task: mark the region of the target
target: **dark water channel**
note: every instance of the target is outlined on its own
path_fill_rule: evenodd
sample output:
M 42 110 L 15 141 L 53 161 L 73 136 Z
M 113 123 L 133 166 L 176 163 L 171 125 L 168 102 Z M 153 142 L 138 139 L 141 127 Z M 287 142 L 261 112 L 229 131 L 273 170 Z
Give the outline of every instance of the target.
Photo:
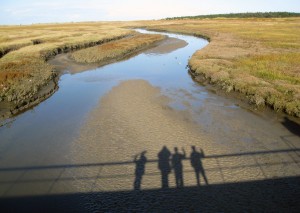
M 29 187 L 22 189 L 13 184 L 24 177 L 24 170 L 13 170 L 8 168 L 26 168 L 66 164 L 70 163 L 68 152 L 72 142 L 78 135 L 80 128 L 84 123 L 89 113 L 99 102 L 101 98 L 122 81 L 133 79 L 142 79 L 148 81 L 151 85 L 161 88 L 162 93 L 172 99 L 171 108 L 184 112 L 193 118 L 194 122 L 222 145 L 226 144 L 236 152 L 245 151 L 256 151 L 258 147 L 262 150 L 296 150 L 294 159 L 299 160 L 300 139 L 296 132 L 288 128 L 289 119 L 284 124 L 281 116 L 274 113 L 268 114 L 255 113 L 239 106 L 238 101 L 217 95 L 192 80 L 186 67 L 189 59 L 194 52 L 209 44 L 206 40 L 190 36 L 160 33 L 186 41 L 187 45 L 181 48 L 168 52 L 150 50 L 133 57 L 128 60 L 119 62 L 83 72 L 71 74 L 66 69 L 66 74 L 62 75 L 59 81 L 59 89 L 52 97 L 30 110 L 16 117 L 8 124 L 0 128 L 0 196 L 7 197 L 22 195 L 31 195 L 35 194 Z M 296 171 L 290 172 L 287 176 L 300 176 L 300 170 L 297 166 Z

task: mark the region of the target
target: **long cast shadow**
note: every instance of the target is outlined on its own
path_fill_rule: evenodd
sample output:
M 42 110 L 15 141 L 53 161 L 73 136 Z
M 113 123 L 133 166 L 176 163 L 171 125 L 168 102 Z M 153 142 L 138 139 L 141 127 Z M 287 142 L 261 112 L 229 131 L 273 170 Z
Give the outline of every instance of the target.
M 162 149 L 158 154 L 158 167 L 161 173 L 161 178 L 162 188 L 168 188 L 169 186 L 169 174 L 171 173 L 171 169 L 170 160 L 171 153 L 167 147 L 165 146 L 164 145 Z
M 141 188 L 142 178 L 145 173 L 145 165 L 147 161 L 147 159 L 145 155 L 146 153 L 146 151 L 144 151 L 140 154 L 135 156 L 134 161 L 136 165 L 135 172 L 134 189 L 135 190 L 140 190 Z
M 183 168 L 182 161 L 186 158 L 186 154 L 184 149 L 182 149 L 182 153 L 184 154 L 179 153 L 177 146 L 176 148 L 175 146 L 174 151 L 175 152 L 172 156 L 171 163 L 172 161 L 172 168 L 174 169 L 175 177 L 176 187 L 179 188 L 183 187 L 184 185 L 183 172 Z
M 0 172 L 17 171 L 30 170 L 34 170 L 55 169 L 64 169 L 86 167 L 108 166 L 121 165 L 134 164 L 134 161 L 120 161 L 118 162 L 109 162 L 97 163 L 77 164 L 67 164 L 55 165 L 35 166 L 14 167 L 4 167 L 0 168 Z M 242 156 L 259 155 L 263 155 L 279 153 L 291 153 L 300 152 L 300 149 L 280 149 L 282 150 L 261 151 L 246 152 L 236 153 L 225 154 L 215 155 L 206 155 L 204 159 L 217 158 L 235 157 Z M 146 161 L 148 162 L 146 163 L 158 163 L 159 160 L 155 159 L 151 159 Z M 190 158 L 185 158 L 185 160 L 190 160 Z
M 208 182 L 204 168 L 203 169 L 202 158 L 204 158 L 205 157 L 204 152 L 201 148 L 200 150 L 202 150 L 199 152 L 197 151 L 195 146 L 192 146 L 192 152 L 190 156 L 190 158 L 191 164 L 194 169 L 196 177 L 197 185 L 200 186 L 200 176 L 201 174 L 206 184 L 207 186 L 208 184 Z
M 218 184 L 198 187 L 190 187 L 146 190 L 140 191 L 126 191 L 104 192 L 85 193 L 50 195 L 0 198 L 0 212 L 299 212 L 300 208 L 300 177 L 290 177 L 268 180 L 243 182 L 239 183 Z
M 177 148 L 171 159 L 171 153 L 165 146 L 158 154 L 158 159 L 147 160 L 146 155 L 146 151 L 136 155 L 132 161 L 69 165 L 59 165 L 32 167 L 1 168 L 0 172 L 13 172 L 18 171 L 27 172 L 26 168 L 30 171 L 49 169 L 62 169 L 84 167 L 112 166 L 119 165 L 135 164 L 135 177 L 133 190 L 128 191 L 76 193 L 53 195 L 13 197 L 4 197 L 0 198 L 0 212 L 108 212 L 166 212 L 170 211 L 181 212 L 235 212 L 280 211 L 299 212 L 300 184 L 300 177 L 290 177 L 257 181 L 252 181 L 237 183 L 228 183 L 200 186 L 200 174 L 204 179 L 204 181 L 208 184 L 207 178 L 202 164 L 202 160 L 208 158 L 222 158 L 253 155 L 265 155 L 277 153 L 288 153 L 300 151 L 299 149 L 294 149 L 237 153 L 218 155 L 211 155 L 205 156 L 203 150 L 198 151 L 193 146 L 190 158 L 187 158 L 185 154 L 180 154 Z M 158 167 L 162 176 L 162 189 L 141 190 L 141 185 L 142 179 L 145 174 L 145 169 L 146 163 L 158 163 Z M 183 176 L 177 177 L 176 170 L 183 175 L 182 165 L 180 166 L 183 160 L 189 160 L 196 173 L 196 178 L 199 183 L 197 187 L 184 187 L 183 182 Z M 178 188 L 168 188 L 168 176 L 171 172 L 170 161 L 173 166 Z M 37 182 L 40 180 L 34 179 L 17 180 L 18 181 L 33 182 Z M 112 176 L 88 177 L 93 179 L 104 178 L 111 178 Z M 157 171 L 155 174 L 146 174 L 149 175 L 159 175 Z M 118 177 L 122 177 L 122 174 L 117 174 Z M 242 167 L 239 165 L 232 169 Z M 221 168 L 209 168 L 211 170 Z M 49 181 L 54 181 L 50 177 Z M 268 162 L 267 166 L 272 164 Z M 46 180 L 41 179 L 41 182 Z

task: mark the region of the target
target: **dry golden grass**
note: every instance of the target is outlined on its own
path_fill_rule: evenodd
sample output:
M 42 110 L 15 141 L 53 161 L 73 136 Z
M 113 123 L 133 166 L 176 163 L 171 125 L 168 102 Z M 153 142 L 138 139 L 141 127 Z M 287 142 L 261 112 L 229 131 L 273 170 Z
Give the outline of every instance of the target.
M 54 25 L 50 24 L 26 26 L 18 26 L 0 27 L 0 101 L 5 100 L 19 104 L 35 96 L 42 87 L 48 84 L 49 81 L 57 75 L 53 72 L 53 68 L 45 62 L 51 57 L 62 52 L 67 52 L 73 50 L 85 48 L 117 39 L 119 39 L 134 33 L 132 30 L 123 29 L 112 23 L 100 23 L 62 24 Z
M 136 33 L 124 27 L 146 27 L 153 29 L 199 36 L 209 38 L 210 42 L 208 46 L 194 54 L 189 62 L 191 70 L 197 75 L 203 76 L 210 82 L 218 85 L 227 91 L 237 91 L 247 96 L 250 102 L 259 105 L 268 105 L 277 110 L 282 110 L 292 115 L 300 117 L 300 87 L 299 83 L 300 63 L 300 18 L 250 19 L 232 19 L 221 18 L 217 19 L 187 20 L 124 22 L 105 22 L 85 23 L 53 24 L 0 27 L 0 100 L 9 100 L 17 103 L 36 94 L 38 90 L 49 82 L 54 76 L 52 69 L 46 62 L 51 56 L 72 50 L 90 47 L 114 39 L 118 39 Z M 114 56 L 123 54 L 122 50 L 107 50 L 102 54 L 101 48 L 87 49 L 72 55 L 76 60 L 89 62 L 100 61 Z M 117 48 L 125 48 L 120 46 L 113 46 Z
M 161 35 L 145 34 L 137 34 L 133 36 L 115 41 L 114 41 L 98 46 L 88 48 L 77 51 L 71 54 L 71 58 L 78 62 L 85 63 L 89 63 L 102 62 L 109 61 L 113 59 L 117 59 L 127 56 L 125 55 L 131 54 L 139 50 L 154 44 L 155 43 L 164 39 L 166 37 Z
M 199 36 L 208 37 L 211 43 L 208 46 L 194 54 L 189 62 L 191 69 L 195 75 L 201 75 L 202 77 L 197 79 L 205 79 L 212 83 L 216 84 L 227 91 L 237 91 L 247 96 L 249 101 L 257 105 L 268 105 L 277 110 L 282 110 L 289 114 L 300 117 L 300 18 L 251 19 L 231 19 L 222 18 L 218 19 L 190 20 L 177 20 L 139 23 L 151 29 L 188 34 Z

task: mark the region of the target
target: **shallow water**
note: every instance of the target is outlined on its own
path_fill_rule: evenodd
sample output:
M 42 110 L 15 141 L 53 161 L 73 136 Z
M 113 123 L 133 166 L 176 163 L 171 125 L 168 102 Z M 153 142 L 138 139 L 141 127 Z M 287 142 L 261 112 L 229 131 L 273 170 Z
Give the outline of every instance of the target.
M 274 176 L 274 167 L 268 174 L 267 158 L 259 158 L 262 164 L 257 166 L 263 175 L 256 179 L 261 179 L 277 177 L 296 177 L 300 175 L 299 162 L 299 135 L 290 128 L 294 123 L 289 120 L 282 124 L 282 117 L 274 113 L 270 116 L 263 116 L 245 109 L 238 106 L 238 101 L 218 96 L 192 80 L 186 67 L 188 60 L 194 52 L 206 46 L 208 41 L 190 36 L 162 33 L 185 41 L 189 44 L 171 52 L 149 50 L 127 60 L 104 66 L 96 69 L 74 74 L 64 74 L 59 81 L 59 90 L 47 100 L 30 110 L 18 116 L 9 124 L 0 128 L 0 196 L 5 197 L 28 195 L 42 195 L 54 193 L 68 193 L 68 184 L 58 190 L 55 183 L 64 172 L 64 165 L 69 165 L 73 162 L 70 156 L 70 148 L 73 144 L 90 113 L 97 105 L 103 96 L 123 81 L 134 79 L 140 79 L 145 80 L 153 86 L 160 88 L 162 93 L 171 99 L 169 106 L 172 110 L 177 111 L 184 115 L 218 144 L 223 147 L 228 147 L 222 154 L 228 154 L 228 149 L 232 153 L 256 153 L 269 151 L 275 153 L 273 157 L 281 156 L 278 165 L 278 172 Z M 35 183 L 34 173 L 39 168 L 44 168 L 42 175 L 38 174 L 39 179 L 46 176 L 53 177 L 48 181 Z M 232 171 L 228 170 L 220 183 L 226 181 L 226 174 L 229 182 L 235 182 L 230 177 Z M 282 166 L 289 163 L 293 164 L 289 170 L 282 170 Z M 56 171 L 47 172 L 54 166 L 58 166 Z M 211 155 L 216 154 L 211 151 Z
M 207 96 L 207 92 L 192 81 L 186 70 L 187 61 L 192 53 L 208 44 L 207 41 L 189 36 L 174 35 L 173 37 L 179 38 L 187 41 L 190 44 L 181 49 L 163 55 L 152 53 L 143 53 L 128 60 L 73 75 L 67 74 L 60 77 L 59 84 L 59 89 L 52 97 L 30 110 L 18 116 L 8 125 L 0 128 L 0 135 L 1 141 L 0 148 L 1 166 L 18 166 L 52 164 L 64 162 L 69 143 L 74 139 L 90 110 L 93 109 L 104 94 L 122 81 L 130 79 L 145 79 L 155 86 L 161 87 L 164 92 L 173 91 L 180 88 L 191 90 L 196 89 L 200 93 L 199 97 Z

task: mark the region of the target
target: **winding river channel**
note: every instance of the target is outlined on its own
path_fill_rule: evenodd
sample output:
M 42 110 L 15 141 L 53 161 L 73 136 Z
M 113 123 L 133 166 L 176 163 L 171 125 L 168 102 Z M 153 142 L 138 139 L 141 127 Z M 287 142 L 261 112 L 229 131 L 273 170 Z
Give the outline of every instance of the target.
M 58 206 L 82 208 L 92 212 L 113 208 L 134 211 L 142 210 L 156 212 L 161 208 L 183 208 L 187 206 L 199 208 L 193 201 L 200 199 L 203 208 L 218 211 L 224 210 L 221 204 L 217 202 L 218 198 L 223 199 L 223 205 L 226 199 L 236 200 L 235 194 L 239 193 L 239 201 L 234 205 L 247 209 L 252 207 L 245 207 L 250 194 L 256 202 L 265 205 L 269 202 L 277 202 L 282 197 L 275 197 L 259 202 L 269 195 L 264 187 L 264 181 L 276 180 L 290 183 L 285 190 L 291 196 L 295 196 L 294 188 L 299 189 L 300 161 L 300 140 L 292 121 L 278 114 L 266 112 L 262 113 L 242 107 L 239 101 L 221 96 L 194 81 L 188 73 L 187 62 L 194 52 L 209 44 L 206 40 L 192 36 L 163 33 L 170 37 L 159 45 L 126 60 L 82 72 L 74 72 L 66 68 L 59 81 L 59 90 L 48 99 L 32 109 L 14 118 L 4 126 L 0 127 L 0 197 L 7 205 L 16 202 L 23 204 L 25 209 L 35 206 L 58 210 L 48 204 L 61 200 Z M 160 165 L 164 163 L 161 157 L 163 152 L 168 160 L 172 154 L 176 154 L 175 147 L 182 158 L 181 170 L 177 170 L 173 161 L 173 170 L 166 175 Z M 180 186 L 194 191 L 180 191 L 182 203 L 159 192 L 160 188 L 176 189 L 180 175 L 184 186 Z M 196 146 L 196 152 L 201 153 L 199 168 L 200 180 L 195 173 L 191 161 L 192 146 Z M 139 204 L 135 203 L 136 197 L 131 193 L 138 190 L 146 193 L 139 197 Z M 229 185 L 233 191 L 237 185 L 240 191 L 227 194 L 224 189 Z M 33 204 L 27 204 L 29 198 L 39 200 Z M 199 193 L 193 188 L 200 185 L 204 187 Z M 210 199 L 214 196 L 212 190 L 218 194 L 213 203 Z M 207 186 L 225 186 L 222 188 L 204 188 Z M 143 30 L 137 30 L 142 33 L 156 33 Z M 198 194 L 208 192 L 209 196 Z M 172 201 L 163 201 L 166 197 Z M 298 184 L 294 184 L 295 178 Z

